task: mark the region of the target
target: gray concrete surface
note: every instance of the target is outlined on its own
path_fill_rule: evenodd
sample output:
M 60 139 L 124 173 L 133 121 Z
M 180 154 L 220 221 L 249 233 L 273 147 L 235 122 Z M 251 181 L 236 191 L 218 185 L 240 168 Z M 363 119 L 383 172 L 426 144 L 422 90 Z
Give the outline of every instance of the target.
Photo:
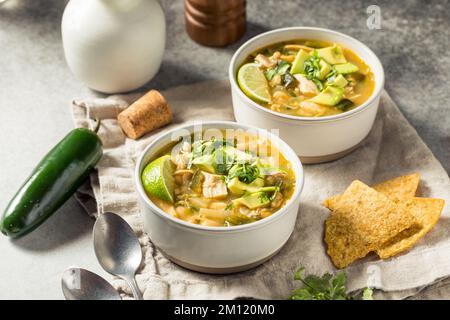
M 166 54 L 160 73 L 146 87 L 163 88 L 210 79 L 227 78 L 227 66 L 233 52 L 243 41 L 257 34 L 274 28 L 299 25 L 327 27 L 346 33 L 363 41 L 378 54 L 386 70 L 386 88 L 408 119 L 412 123 L 446 169 L 450 173 L 450 95 L 447 90 L 450 79 L 450 1 L 382 1 L 330 0 L 324 1 L 248 0 L 248 30 L 244 38 L 238 43 L 223 49 L 201 47 L 190 40 L 184 31 L 183 5 L 181 0 L 163 0 L 168 24 L 168 37 Z M 61 45 L 60 22 L 66 0 L 8 0 L 0 8 L 0 157 L 0 210 L 4 209 L 8 201 L 38 160 L 73 127 L 68 106 L 72 99 L 97 95 L 72 76 L 65 64 Z M 95 259 L 91 241 L 92 220 L 85 215 L 74 200 L 70 201 L 45 224 L 31 235 L 15 242 L 0 238 L 0 299 L 20 298 L 25 299 L 62 299 L 59 281 L 60 273 L 69 265 L 79 265 L 104 275 Z M 382 19 L 380 30 L 368 30 L 366 8 L 371 4 L 380 5 Z

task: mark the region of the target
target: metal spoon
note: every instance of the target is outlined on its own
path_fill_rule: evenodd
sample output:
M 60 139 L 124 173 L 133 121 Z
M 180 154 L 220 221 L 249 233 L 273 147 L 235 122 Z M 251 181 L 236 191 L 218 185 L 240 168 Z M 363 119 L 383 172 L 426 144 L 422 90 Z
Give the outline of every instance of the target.
M 113 213 L 107 212 L 99 215 L 95 223 L 93 235 L 94 237 L 94 249 L 98 260 L 102 267 L 108 272 L 124 279 L 129 285 L 136 300 L 142 300 L 143 298 L 135 279 L 135 274 L 142 261 L 142 251 L 137 237 L 132 229 L 124 219 Z
M 63 272 L 61 282 L 62 290 L 66 300 L 122 300 L 119 294 L 110 283 L 98 275 L 82 268 L 69 268 Z

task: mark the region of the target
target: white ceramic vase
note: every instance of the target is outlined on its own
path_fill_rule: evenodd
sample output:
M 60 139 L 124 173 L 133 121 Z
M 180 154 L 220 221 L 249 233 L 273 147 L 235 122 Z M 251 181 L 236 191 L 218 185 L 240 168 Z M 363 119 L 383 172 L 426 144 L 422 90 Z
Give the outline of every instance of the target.
M 106 93 L 115 93 L 131 91 L 140 87 L 153 78 L 159 69 L 163 56 L 165 44 L 166 28 L 164 13 L 159 3 L 155 0 L 70 0 L 64 12 L 62 22 L 62 35 L 64 51 L 67 63 L 73 74 L 86 84 L 89 88 Z

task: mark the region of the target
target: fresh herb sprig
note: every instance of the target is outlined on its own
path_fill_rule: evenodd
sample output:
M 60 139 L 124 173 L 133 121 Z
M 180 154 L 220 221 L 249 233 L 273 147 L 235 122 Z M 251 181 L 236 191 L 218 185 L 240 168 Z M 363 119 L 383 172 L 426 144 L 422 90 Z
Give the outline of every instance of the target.
M 280 60 L 275 67 L 268 70 L 265 72 L 266 77 L 269 81 L 272 80 L 275 75 L 284 75 L 289 69 L 291 65 L 286 61 L 282 60 Z
M 323 83 L 322 82 L 319 78 L 320 78 L 320 70 L 321 68 L 319 62 L 320 62 L 320 58 L 318 56 L 316 51 L 313 51 L 312 55 L 304 62 L 304 70 L 306 78 L 314 82 L 319 90 L 319 91 L 323 91 L 324 87 Z
M 242 182 L 248 184 L 252 182 L 257 178 L 259 177 L 260 173 L 260 172 L 257 165 L 255 164 L 251 164 L 247 162 L 243 162 L 245 163 L 238 163 L 232 166 L 228 173 L 227 179 L 229 181 L 236 177 Z
M 327 273 L 320 277 L 315 275 L 309 275 L 304 278 L 304 268 L 300 268 L 295 274 L 294 279 L 301 282 L 301 286 L 295 290 L 289 298 L 291 300 L 373 300 L 373 291 L 369 288 L 365 288 L 361 295 L 350 295 L 346 293 L 346 274 L 342 271 L 334 275 Z

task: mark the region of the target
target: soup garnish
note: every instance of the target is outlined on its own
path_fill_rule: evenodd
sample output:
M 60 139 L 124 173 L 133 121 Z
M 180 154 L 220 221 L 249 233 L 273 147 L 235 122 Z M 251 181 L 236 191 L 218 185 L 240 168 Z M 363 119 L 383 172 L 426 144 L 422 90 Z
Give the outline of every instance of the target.
M 339 45 L 322 41 L 300 40 L 279 43 L 259 50 L 249 56 L 238 71 L 237 78 L 240 87 L 247 96 L 256 102 L 274 111 L 290 115 L 308 117 L 317 117 L 338 114 L 348 111 L 364 103 L 372 94 L 374 87 L 374 75 L 364 61 L 352 51 Z
M 242 131 L 233 135 L 231 139 L 212 138 L 207 140 L 198 140 L 192 143 L 184 141 L 176 146 L 171 145 L 159 154 L 157 158 L 148 164 L 144 169 L 141 177 L 144 188 L 151 201 L 165 212 L 185 221 L 206 226 L 232 226 L 250 223 L 268 217 L 283 207 L 292 195 L 295 184 L 295 176 L 290 164 L 268 139 L 262 138 Z

